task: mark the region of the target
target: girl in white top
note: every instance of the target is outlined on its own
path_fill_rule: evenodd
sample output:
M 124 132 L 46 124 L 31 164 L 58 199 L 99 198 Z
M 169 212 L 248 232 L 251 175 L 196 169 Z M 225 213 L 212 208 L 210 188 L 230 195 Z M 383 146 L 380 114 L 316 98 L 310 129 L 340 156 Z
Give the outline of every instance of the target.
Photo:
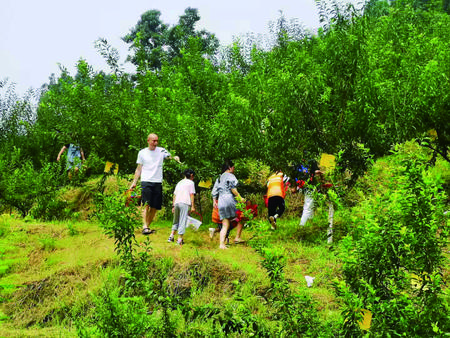
M 191 169 L 186 169 L 183 174 L 184 174 L 185 178 L 179 182 L 176 186 L 174 193 L 173 200 L 173 207 L 172 211 L 174 215 L 172 231 L 168 239 L 168 242 L 173 242 L 174 238 L 175 232 L 178 232 L 178 236 L 177 244 L 180 245 L 184 244 L 183 240 L 183 236 L 187 227 L 189 208 L 191 212 L 195 211 L 194 197 L 195 193 L 194 176 L 194 171 Z

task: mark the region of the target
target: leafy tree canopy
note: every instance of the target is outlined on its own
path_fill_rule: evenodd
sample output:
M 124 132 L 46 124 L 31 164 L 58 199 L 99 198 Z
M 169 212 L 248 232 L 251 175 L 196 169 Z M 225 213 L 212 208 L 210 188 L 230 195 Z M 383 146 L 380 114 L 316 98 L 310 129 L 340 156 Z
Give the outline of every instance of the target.
M 179 22 L 175 25 L 171 26 L 162 22 L 160 18 L 161 12 L 157 10 L 151 10 L 142 14 L 140 19 L 136 25 L 130 32 L 121 39 L 130 45 L 130 49 L 134 50 L 134 55 L 129 56 L 127 59 L 137 66 L 143 63 L 151 70 L 161 69 L 163 63 L 167 62 L 171 63 L 174 59 L 182 56 L 182 50 L 189 47 L 189 38 L 199 38 L 202 53 L 209 55 L 214 55 L 219 45 L 218 41 L 214 35 L 205 30 L 197 31 L 195 28 L 196 23 L 200 20 L 197 9 L 189 7 L 185 9 L 184 15 L 179 16 Z
M 400 3 L 373 3 L 372 11 L 357 12 L 352 8 L 326 11 L 328 24 L 315 35 L 306 35 L 302 38 L 286 38 L 286 20 L 281 22 L 277 43 L 270 49 L 242 47 L 237 43 L 230 47 L 226 68 L 205 57 L 205 36 L 194 30 L 198 17 L 196 10 L 187 9 L 177 25 L 171 27 L 161 22 L 158 11 L 147 11 L 134 30 L 136 38 L 130 41 L 139 53 L 138 57 L 154 55 L 142 53 L 144 44 L 165 54 L 155 71 L 142 71 L 133 76 L 124 73 L 118 65 L 116 51 L 108 46 L 106 40 L 99 40 L 98 47 L 112 69 L 112 75 L 94 71 L 86 61 L 80 60 L 74 77 L 64 70 L 59 79 L 53 79 L 40 101 L 36 121 L 28 125 L 26 136 L 15 133 L 13 144 L 27 146 L 20 154 L 34 158 L 42 154 L 54 159 L 62 144 L 72 136 L 77 138 L 88 155 L 95 153 L 100 159 L 119 163 L 121 170 L 132 172 L 138 149 L 146 146 L 145 138 L 150 131 L 160 134 L 161 143 L 195 169 L 201 179 L 216 174 L 224 158 L 257 160 L 275 167 L 284 166 L 317 156 L 323 152 L 337 154 L 343 151 L 347 169 L 362 175 L 365 171 L 363 159 L 368 156 L 382 156 L 388 153 L 394 144 L 415 138 L 447 159 L 450 142 L 449 117 L 450 18 L 442 9 L 416 7 L 413 0 Z M 16 106 L 21 112 L 25 106 Z M 165 62 L 171 56 L 173 62 Z

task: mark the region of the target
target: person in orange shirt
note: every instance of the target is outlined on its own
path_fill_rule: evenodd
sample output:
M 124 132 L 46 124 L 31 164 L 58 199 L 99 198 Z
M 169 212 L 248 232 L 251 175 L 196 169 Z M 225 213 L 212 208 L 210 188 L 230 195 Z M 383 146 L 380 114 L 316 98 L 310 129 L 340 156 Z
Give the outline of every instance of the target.
M 267 188 L 268 208 L 268 218 L 273 230 L 275 230 L 277 226 L 276 222 L 279 217 L 281 217 L 285 210 L 285 200 L 284 202 L 286 191 L 284 181 L 284 176 L 283 171 L 279 170 L 268 178 Z

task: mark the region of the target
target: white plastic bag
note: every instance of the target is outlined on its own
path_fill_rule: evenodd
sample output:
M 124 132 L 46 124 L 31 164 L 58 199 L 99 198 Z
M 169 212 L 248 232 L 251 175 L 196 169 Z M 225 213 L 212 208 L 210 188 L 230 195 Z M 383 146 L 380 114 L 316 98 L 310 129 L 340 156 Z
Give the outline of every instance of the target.
M 312 286 L 314 281 L 315 277 L 307 276 L 305 276 L 305 279 L 307 283 L 307 286 L 310 287 Z
M 193 228 L 197 231 L 200 226 L 202 223 L 202 222 L 190 216 L 186 217 L 188 218 L 188 226 L 192 227 Z

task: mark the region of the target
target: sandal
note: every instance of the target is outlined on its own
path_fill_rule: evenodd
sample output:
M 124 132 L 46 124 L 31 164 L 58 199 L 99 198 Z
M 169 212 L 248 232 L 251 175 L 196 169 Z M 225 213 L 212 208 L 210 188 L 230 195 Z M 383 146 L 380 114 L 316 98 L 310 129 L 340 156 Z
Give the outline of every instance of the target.
M 246 242 L 243 240 L 234 240 L 234 244 L 241 244 Z
M 148 228 L 144 228 L 142 231 L 142 234 L 145 235 L 149 235 L 154 233 L 157 231 Z
M 178 239 L 177 241 L 177 245 L 178 245 L 182 246 L 184 243 L 183 239 Z

